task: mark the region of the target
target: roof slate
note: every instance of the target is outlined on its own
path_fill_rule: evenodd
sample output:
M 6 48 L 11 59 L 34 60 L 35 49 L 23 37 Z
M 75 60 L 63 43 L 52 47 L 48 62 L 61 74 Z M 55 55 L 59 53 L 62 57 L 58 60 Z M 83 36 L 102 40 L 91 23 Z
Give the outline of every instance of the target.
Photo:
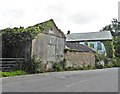
M 103 31 L 101 32 L 96 32 L 82 33 L 75 33 L 67 34 L 66 37 L 66 41 L 91 41 L 104 40 L 112 40 L 112 36 L 110 32 L 111 31 Z
M 90 48 L 86 46 L 81 44 L 75 43 L 66 42 L 66 49 L 75 51 L 84 52 L 96 52 Z

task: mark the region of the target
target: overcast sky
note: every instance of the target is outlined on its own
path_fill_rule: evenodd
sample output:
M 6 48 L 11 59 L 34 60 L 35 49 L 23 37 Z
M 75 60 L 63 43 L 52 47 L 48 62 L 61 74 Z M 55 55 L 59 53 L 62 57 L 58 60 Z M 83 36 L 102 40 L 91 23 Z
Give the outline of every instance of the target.
M 25 27 L 37 24 L 50 19 L 53 19 L 58 27 L 60 29 L 65 33 L 69 30 L 73 33 L 90 32 L 94 32 L 98 31 L 103 27 L 111 22 L 112 18 L 118 18 L 118 1 L 120 0 L 0 0 L 0 29 L 3 29 L 9 27 L 16 27 L 23 26 Z

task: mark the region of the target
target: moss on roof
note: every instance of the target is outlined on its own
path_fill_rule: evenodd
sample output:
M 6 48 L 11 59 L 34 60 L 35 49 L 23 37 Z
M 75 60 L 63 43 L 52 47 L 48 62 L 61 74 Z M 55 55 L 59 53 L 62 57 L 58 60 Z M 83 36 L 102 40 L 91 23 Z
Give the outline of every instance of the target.
M 1 30 L 0 34 L 1 33 L 7 33 L 5 32 L 12 33 L 18 33 L 27 32 L 31 34 L 31 35 L 33 39 L 36 35 L 44 30 L 49 30 L 50 29 L 55 25 L 53 19 L 50 19 L 50 20 L 37 24 L 33 26 L 30 26 L 26 28 L 22 27 L 18 28 L 16 27 L 12 28 L 8 28 Z
M 38 27 L 42 30 L 46 30 L 50 29 L 55 25 L 53 20 L 51 19 L 49 20 L 44 22 L 34 25 L 34 27 Z

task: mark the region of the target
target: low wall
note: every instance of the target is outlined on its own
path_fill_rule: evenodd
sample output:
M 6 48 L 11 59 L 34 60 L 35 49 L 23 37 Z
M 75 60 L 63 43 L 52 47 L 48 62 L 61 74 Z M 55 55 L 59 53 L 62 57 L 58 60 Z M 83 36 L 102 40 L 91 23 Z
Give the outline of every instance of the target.
M 78 66 L 82 67 L 84 65 L 90 65 L 95 66 L 95 57 L 94 53 L 90 52 L 81 52 L 69 51 L 69 50 L 65 53 L 66 65 L 67 66 Z

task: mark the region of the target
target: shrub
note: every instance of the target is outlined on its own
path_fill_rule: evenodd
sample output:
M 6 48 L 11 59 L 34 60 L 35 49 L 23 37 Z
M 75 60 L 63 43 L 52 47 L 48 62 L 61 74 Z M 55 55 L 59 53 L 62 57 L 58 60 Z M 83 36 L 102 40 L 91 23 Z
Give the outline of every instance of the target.
M 116 57 L 117 67 L 120 67 L 120 57 Z
M 28 74 L 24 71 L 20 70 L 16 71 L 6 72 L 0 72 L 0 75 L 4 77 L 15 76 L 20 75 L 24 75 Z
M 97 67 L 95 68 L 99 69 L 103 69 L 104 67 L 104 66 L 100 64 L 95 66 Z
M 65 67 L 65 70 L 68 71 L 73 71 L 74 69 L 74 67 L 73 66 L 72 66 Z
M 48 68 L 47 71 L 48 72 L 53 72 L 53 69 L 52 68 Z
M 115 57 L 115 58 L 111 60 L 111 62 L 113 65 L 113 67 L 120 67 L 120 58 L 119 57 Z
M 109 58 L 114 58 L 114 51 L 115 53 L 114 49 L 113 40 L 111 41 L 107 40 L 109 41 L 103 41 L 103 43 L 105 46 L 106 51 L 108 59 Z
M 77 66 L 73 68 L 75 69 L 73 70 L 83 70 L 83 68 L 79 66 Z
M 103 67 L 105 68 L 109 68 L 113 67 L 113 64 L 107 64 Z
M 28 57 L 22 64 L 21 67 L 22 70 L 26 71 L 26 72 L 31 74 L 32 73 L 36 73 L 45 72 L 45 68 L 42 63 L 42 60 L 38 58 L 37 59 L 34 55 L 33 58 Z
M 80 67 L 80 70 L 87 70 L 94 69 L 96 68 L 91 65 L 83 65 L 83 67 Z
M 84 68 L 79 66 L 73 67 L 75 66 L 69 66 L 64 68 L 66 69 L 64 70 L 69 71 L 80 70 L 84 70 Z
M 53 71 L 63 71 L 63 67 L 58 63 L 54 63 L 53 66 Z
M 88 65 L 86 66 L 87 70 L 93 69 L 93 66 L 92 65 Z
M 105 59 L 106 60 L 107 60 L 107 56 L 106 58 L 105 54 L 99 54 L 97 51 L 95 54 L 95 59 L 96 63 L 100 61 Z

